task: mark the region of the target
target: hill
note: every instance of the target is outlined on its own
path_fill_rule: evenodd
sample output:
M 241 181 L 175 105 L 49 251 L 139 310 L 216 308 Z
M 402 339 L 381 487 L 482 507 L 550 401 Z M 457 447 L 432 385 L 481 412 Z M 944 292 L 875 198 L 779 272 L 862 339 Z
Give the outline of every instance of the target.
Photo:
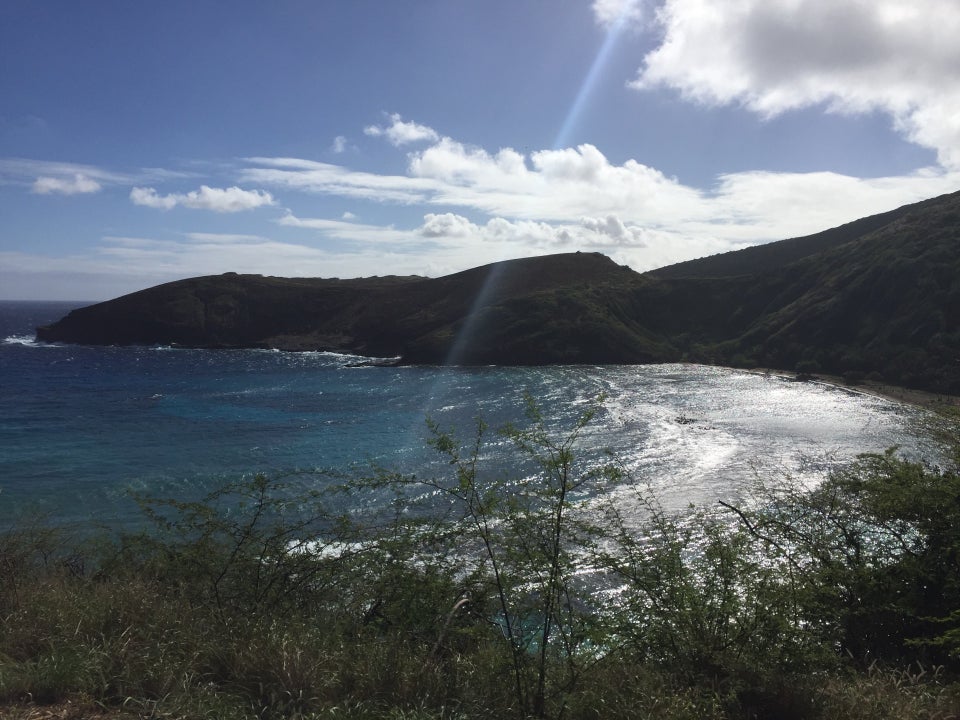
M 405 363 L 467 364 L 641 363 L 685 360 L 743 367 L 766 367 L 845 375 L 852 383 L 866 377 L 936 392 L 960 394 L 960 192 L 904 207 L 815 234 L 679 264 L 641 275 L 596 253 L 571 253 L 501 262 L 440 278 L 388 277 L 346 280 L 274 278 L 230 273 L 169 283 L 78 310 L 36 333 L 39 340 L 96 344 L 167 344 L 197 347 L 271 347 L 290 350 L 327 350 L 396 358 Z
M 205 348 L 268 347 L 290 350 L 322 350 L 401 358 L 404 362 L 478 364 L 620 363 L 659 361 L 671 357 L 669 347 L 647 333 L 639 323 L 610 311 L 607 289 L 643 282 L 638 274 L 598 254 L 572 253 L 496 263 L 439 278 L 395 277 L 346 280 L 292 279 L 230 273 L 172 282 L 74 311 L 55 324 L 36 330 L 42 341 L 96 344 L 165 344 Z
M 703 258 L 683 262 L 655 270 L 651 274 L 664 278 L 693 277 L 726 277 L 748 274 L 756 275 L 774 271 L 805 258 L 850 242 L 889 225 L 907 215 L 917 213 L 949 197 L 944 196 L 905 206 L 894 210 L 856 220 L 812 235 L 759 245 Z
M 866 219 L 823 233 L 683 264 L 652 273 L 660 282 L 655 298 L 646 300 L 670 310 L 651 330 L 670 334 L 679 350 L 691 359 L 738 366 L 754 365 L 844 375 L 853 382 L 865 376 L 900 385 L 960 395 L 960 192 Z

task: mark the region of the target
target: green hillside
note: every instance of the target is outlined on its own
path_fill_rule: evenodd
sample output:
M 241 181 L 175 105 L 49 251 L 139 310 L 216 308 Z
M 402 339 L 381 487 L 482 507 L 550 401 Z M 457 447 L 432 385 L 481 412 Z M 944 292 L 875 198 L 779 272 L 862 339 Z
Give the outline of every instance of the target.
M 868 375 L 895 384 L 954 394 L 960 393 L 960 194 L 952 194 L 804 239 L 792 240 L 686 264 L 654 273 L 661 281 L 654 303 L 675 308 L 655 330 L 670 335 L 689 358 L 742 366 L 753 365 L 846 374 L 852 381 Z M 817 244 L 823 247 L 791 261 L 799 249 Z M 743 262 L 740 269 L 731 263 L 739 257 Z

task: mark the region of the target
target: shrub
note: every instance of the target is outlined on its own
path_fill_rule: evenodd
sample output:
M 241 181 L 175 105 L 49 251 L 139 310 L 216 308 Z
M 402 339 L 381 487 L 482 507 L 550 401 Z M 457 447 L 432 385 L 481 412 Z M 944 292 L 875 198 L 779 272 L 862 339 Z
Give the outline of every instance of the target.
M 447 461 L 451 473 L 427 479 L 384 473 L 314 491 L 302 477 L 253 478 L 232 484 L 198 501 L 144 500 L 153 530 L 81 548 L 42 527 L 0 535 L 0 702 L 84 700 L 150 717 L 287 718 L 610 718 L 766 718 L 949 717 L 960 709 L 955 673 L 960 669 L 960 482 L 955 464 L 937 468 L 886 454 L 864 456 L 811 489 L 784 478 L 768 478 L 740 503 L 667 514 L 648 491 L 629 492 L 634 482 L 614 465 L 586 466 L 576 460 L 576 445 L 596 406 L 567 433 L 554 436 L 530 400 L 527 424 L 491 434 L 483 422 L 466 448 L 434 424 L 432 444 Z M 488 442 L 506 442 L 519 450 L 515 477 L 493 476 L 481 468 Z M 945 434 L 960 464 L 956 429 Z
M 865 378 L 865 374 L 861 371 L 857 370 L 849 370 L 843 373 L 843 378 L 845 383 L 853 386 L 862 384 Z

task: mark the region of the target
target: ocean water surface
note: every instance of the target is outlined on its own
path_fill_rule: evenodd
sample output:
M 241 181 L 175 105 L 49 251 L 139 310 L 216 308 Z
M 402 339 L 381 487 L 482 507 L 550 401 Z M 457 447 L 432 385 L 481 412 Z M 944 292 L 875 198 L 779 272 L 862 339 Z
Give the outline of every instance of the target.
M 78 303 L 0 303 L 0 528 L 37 512 L 66 523 L 126 523 L 138 517 L 130 492 L 189 499 L 242 476 L 318 469 L 369 475 L 375 467 L 420 474 L 450 472 L 449 466 L 427 446 L 427 416 L 469 442 L 478 415 L 493 427 L 523 420 L 524 398 L 529 393 L 560 437 L 601 394 L 605 403 L 582 437 L 580 454 L 586 464 L 616 460 L 628 470 L 627 484 L 648 485 L 670 508 L 736 498 L 759 472 L 788 472 L 814 481 L 826 469 L 866 451 L 881 451 L 894 444 L 910 456 L 936 458 L 936 449 L 922 434 L 923 411 L 841 388 L 728 369 L 691 365 L 518 368 L 370 367 L 361 358 L 324 353 L 285 353 L 259 350 L 215 351 L 144 347 L 84 347 L 35 343 L 33 328 L 56 319 Z M 492 472 L 510 472 L 516 460 L 507 444 L 494 442 L 485 452 L 485 466 Z M 304 475 L 304 482 L 324 482 L 324 474 Z

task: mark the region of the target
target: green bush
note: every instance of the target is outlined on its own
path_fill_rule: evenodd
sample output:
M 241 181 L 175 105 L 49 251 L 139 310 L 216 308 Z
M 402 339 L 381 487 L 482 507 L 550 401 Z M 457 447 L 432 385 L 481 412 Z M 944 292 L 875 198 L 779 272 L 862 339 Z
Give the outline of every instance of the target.
M 884 454 L 861 456 L 854 464 L 834 472 L 813 490 L 785 485 L 763 492 L 750 512 L 737 512 L 757 545 L 771 561 L 786 564 L 801 581 L 795 594 L 803 626 L 837 647 L 840 656 L 847 656 L 866 666 L 875 661 L 905 665 L 914 663 L 951 665 L 957 649 L 949 629 L 955 626 L 955 612 L 960 606 L 960 476 L 956 471 L 903 460 L 890 451 Z
M 75 700 L 157 718 L 610 718 L 947 718 L 960 713 L 960 481 L 955 464 L 937 468 L 886 454 L 865 456 L 809 489 L 786 478 L 766 478 L 743 502 L 670 514 L 615 465 L 585 466 L 575 451 L 595 406 L 569 432 L 554 436 L 531 401 L 526 424 L 492 433 L 481 421 L 466 447 L 434 425 L 432 444 L 448 462 L 445 476 L 420 478 L 391 474 L 330 484 L 319 493 L 306 477 L 254 478 L 234 483 L 198 501 L 143 500 L 151 530 L 93 544 L 73 542 L 41 524 L 0 535 L 0 703 L 53 703 Z M 518 450 L 515 476 L 492 475 L 482 467 L 488 444 L 506 442 Z

